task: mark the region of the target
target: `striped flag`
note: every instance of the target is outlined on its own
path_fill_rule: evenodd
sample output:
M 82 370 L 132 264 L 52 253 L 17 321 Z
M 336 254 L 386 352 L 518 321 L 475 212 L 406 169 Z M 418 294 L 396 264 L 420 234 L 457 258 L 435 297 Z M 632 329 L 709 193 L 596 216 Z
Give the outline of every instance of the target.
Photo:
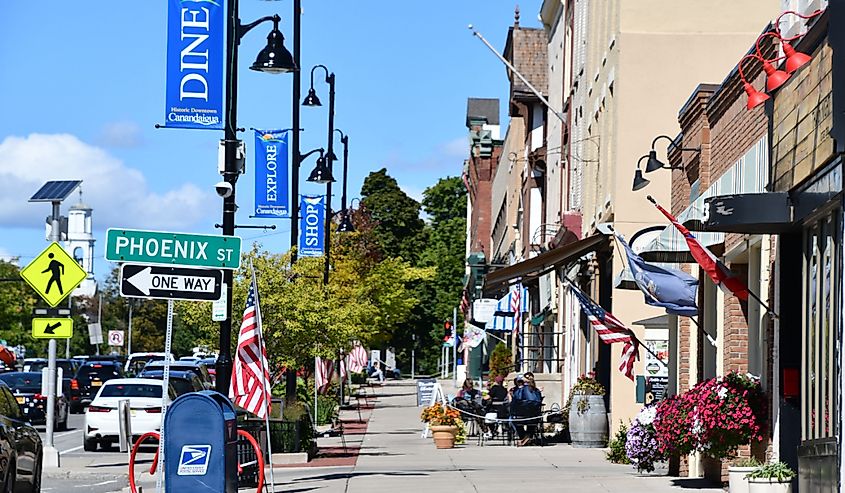
M 623 323 L 610 313 L 594 302 L 584 293 L 572 283 L 565 283 L 577 298 L 591 325 L 604 343 L 611 344 L 620 342 L 624 344 L 619 368 L 629 379 L 633 380 L 633 367 L 635 360 L 639 358 L 638 350 L 639 342 L 631 330 L 625 327 Z
M 352 349 L 347 355 L 346 360 L 346 365 L 349 371 L 354 373 L 358 373 L 364 370 L 368 362 L 368 355 L 366 349 L 360 344 L 355 344 Z
M 319 357 L 315 357 L 315 385 L 318 392 L 324 394 L 329 388 L 334 371 L 334 361 L 330 359 L 323 359 Z
M 268 365 L 261 334 L 261 319 L 259 299 L 254 271 L 253 278 L 249 288 L 246 305 L 239 334 L 230 389 L 230 397 L 234 403 L 246 410 L 262 418 L 268 415 L 271 405 L 271 392 Z
M 732 294 L 741 300 L 747 300 L 749 295 L 747 287 L 743 281 L 733 275 L 725 265 L 717 259 L 713 253 L 698 242 L 694 235 L 673 216 L 661 206 L 651 199 L 656 207 L 677 229 L 685 239 L 692 256 L 718 287 L 727 294 Z

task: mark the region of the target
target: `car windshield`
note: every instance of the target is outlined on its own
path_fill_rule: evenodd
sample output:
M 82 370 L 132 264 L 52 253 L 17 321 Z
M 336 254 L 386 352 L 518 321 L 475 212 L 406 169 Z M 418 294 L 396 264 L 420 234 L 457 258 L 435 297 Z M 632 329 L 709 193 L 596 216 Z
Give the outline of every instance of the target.
M 181 395 L 192 392 L 195 390 L 190 380 L 183 378 L 172 378 L 168 380 L 174 389 L 177 395 Z
M 41 373 L 17 373 L 10 373 L 0 374 L 0 379 L 8 385 L 13 391 L 28 392 L 41 392 Z
M 80 368 L 77 374 L 77 380 L 86 385 L 90 383 L 92 380 L 96 379 L 104 382 L 111 379 L 121 377 L 115 366 L 108 364 L 101 365 L 96 364 L 94 365 L 87 365 Z
M 72 363 L 69 361 L 57 361 L 56 363 L 57 367 L 62 369 L 63 373 L 63 378 L 74 378 L 73 372 L 74 368 Z M 29 371 L 34 372 L 41 372 L 43 368 L 47 368 L 48 364 L 46 361 L 39 361 L 33 362 L 30 366 Z
M 154 384 L 128 383 L 126 384 L 116 384 L 106 385 L 101 391 L 98 397 L 137 397 L 162 398 L 162 386 Z
M 164 355 L 144 355 L 142 356 L 135 356 L 131 358 L 128 367 L 128 372 L 134 375 L 140 373 L 144 368 L 147 363 L 157 361 L 164 361 Z

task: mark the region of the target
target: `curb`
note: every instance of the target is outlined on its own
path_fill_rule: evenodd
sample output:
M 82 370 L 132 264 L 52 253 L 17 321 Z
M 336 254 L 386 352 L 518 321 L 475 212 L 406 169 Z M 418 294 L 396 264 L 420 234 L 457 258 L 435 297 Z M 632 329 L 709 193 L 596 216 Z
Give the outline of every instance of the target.
M 105 471 L 101 472 L 91 471 L 81 471 L 57 469 L 43 469 L 42 474 L 42 478 L 57 479 L 85 480 L 94 479 L 122 479 L 128 483 L 128 475 L 123 473 L 114 473 Z

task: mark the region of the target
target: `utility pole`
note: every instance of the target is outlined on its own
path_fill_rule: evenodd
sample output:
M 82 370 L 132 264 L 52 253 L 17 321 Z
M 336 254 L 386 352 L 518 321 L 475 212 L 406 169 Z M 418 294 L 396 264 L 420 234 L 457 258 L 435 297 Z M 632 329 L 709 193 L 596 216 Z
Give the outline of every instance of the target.
M 100 332 L 102 333 L 103 326 L 102 325 L 102 311 L 103 297 L 102 292 L 99 293 L 98 312 L 98 319 L 97 317 Z M 99 343 L 95 345 L 96 347 L 96 355 L 100 356 L 100 345 Z

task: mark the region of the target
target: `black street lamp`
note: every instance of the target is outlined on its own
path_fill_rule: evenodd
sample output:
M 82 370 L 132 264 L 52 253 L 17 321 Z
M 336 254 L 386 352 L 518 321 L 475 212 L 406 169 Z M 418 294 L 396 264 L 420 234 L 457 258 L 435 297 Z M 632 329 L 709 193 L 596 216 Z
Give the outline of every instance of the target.
M 223 196 L 222 233 L 226 236 L 235 236 L 235 212 L 237 208 L 235 200 L 235 188 L 240 172 L 236 153 L 240 143 L 237 137 L 237 81 L 238 47 L 243 36 L 262 22 L 272 21 L 274 26 L 268 37 L 268 44 L 260 53 L 251 68 L 270 73 L 298 72 L 298 67 L 294 58 L 284 47 L 282 33 L 277 29 L 281 18 L 277 15 L 264 17 L 246 25 L 240 23 L 238 12 L 239 0 L 229 0 L 227 6 L 226 87 L 224 145 L 224 167 L 223 178 L 230 186 L 230 190 Z M 228 395 L 231 378 L 232 361 L 231 357 L 232 327 L 231 321 L 232 307 L 232 290 L 233 270 L 224 270 L 223 281 L 227 286 L 226 319 L 220 322 L 219 355 L 216 364 L 216 390 L 224 395 Z
M 341 135 L 341 142 L 343 145 L 343 176 L 342 181 L 341 212 L 342 216 L 341 221 L 336 231 L 339 233 L 355 232 L 347 206 L 347 189 L 348 167 L 348 137 L 339 129 L 334 130 Z
M 330 73 L 326 65 L 315 65 L 311 71 L 311 83 L 309 92 L 302 104 L 309 107 L 321 106 L 321 102 L 317 96 L 314 87 L 314 73 L 319 67 L 326 72 L 326 82 L 329 86 L 328 131 L 327 157 L 324 170 L 315 169 L 308 181 L 326 184 L 326 216 L 329 220 L 325 227 L 324 233 L 325 255 L 325 261 L 323 277 L 325 286 L 329 281 L 330 253 L 330 220 L 332 216 L 331 199 L 332 182 L 334 182 L 332 175 L 332 164 L 336 157 L 333 151 L 335 100 L 335 73 Z

